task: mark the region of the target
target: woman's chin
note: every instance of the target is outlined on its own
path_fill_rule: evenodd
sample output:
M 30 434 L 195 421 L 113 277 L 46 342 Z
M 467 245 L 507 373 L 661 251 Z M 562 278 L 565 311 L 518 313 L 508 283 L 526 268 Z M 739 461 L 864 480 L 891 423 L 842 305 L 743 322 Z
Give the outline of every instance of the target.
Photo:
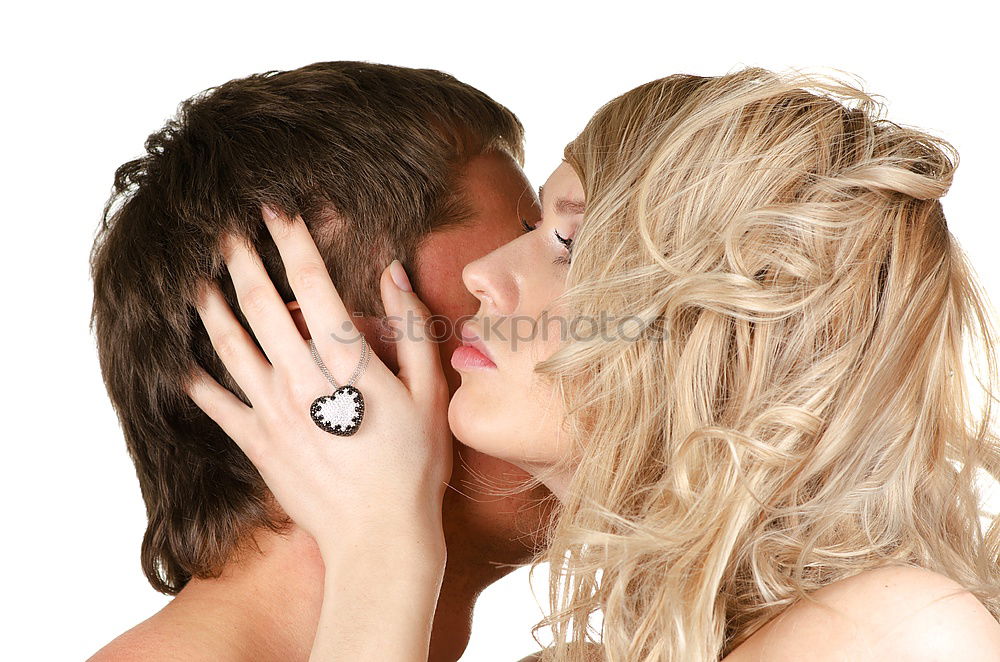
M 464 384 L 455 391 L 449 404 L 448 414 L 449 426 L 456 439 L 469 448 L 509 463 L 529 473 L 535 473 L 538 468 L 550 465 L 554 460 L 552 450 L 528 432 L 534 428 L 531 409 L 518 411 L 516 406 L 508 409 L 498 405 L 495 398 L 482 397 Z
M 511 449 L 509 429 L 510 422 L 497 417 L 494 411 L 482 406 L 480 401 L 473 395 L 464 383 L 454 393 L 449 404 L 448 415 L 449 425 L 453 434 L 462 444 L 482 453 L 508 461 Z

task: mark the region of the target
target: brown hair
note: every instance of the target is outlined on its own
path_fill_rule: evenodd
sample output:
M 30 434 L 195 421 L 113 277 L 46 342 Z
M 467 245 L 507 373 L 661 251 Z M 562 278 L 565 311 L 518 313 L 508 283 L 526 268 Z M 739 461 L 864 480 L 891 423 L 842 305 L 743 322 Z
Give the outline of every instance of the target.
M 348 308 L 365 315 L 383 315 L 377 283 L 381 269 L 394 257 L 409 266 L 419 244 L 430 232 L 466 221 L 470 210 L 459 184 L 462 167 L 472 156 L 499 149 L 522 163 L 523 127 L 511 112 L 481 92 L 441 72 L 355 62 L 323 62 L 293 70 L 252 75 L 210 89 L 180 104 L 178 115 L 145 141 L 146 154 L 119 167 L 91 255 L 94 296 L 92 314 L 102 374 L 136 468 L 149 519 L 141 551 L 143 571 L 156 590 L 175 595 L 191 577 L 215 577 L 249 532 L 260 527 L 282 532 L 287 524 L 257 472 L 235 444 L 184 393 L 181 386 L 193 359 L 222 384 L 244 397 L 218 359 L 192 305 L 199 280 L 217 279 L 237 317 L 247 326 L 217 247 L 220 235 L 229 231 L 251 239 L 284 301 L 294 300 L 275 247 L 260 218 L 260 204 L 267 202 L 291 214 L 300 213 L 313 234 Z

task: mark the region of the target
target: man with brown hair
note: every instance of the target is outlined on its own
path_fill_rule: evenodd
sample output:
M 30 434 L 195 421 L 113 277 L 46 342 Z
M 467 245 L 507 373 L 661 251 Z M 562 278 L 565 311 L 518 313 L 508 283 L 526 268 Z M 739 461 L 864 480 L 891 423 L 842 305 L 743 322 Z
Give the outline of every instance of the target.
M 378 277 L 385 264 L 398 257 L 409 272 L 414 288 L 433 313 L 453 322 L 476 311 L 478 302 L 461 284 L 464 265 L 519 235 L 523 217 L 536 221 L 538 204 L 521 170 L 523 130 L 515 116 L 483 93 L 440 72 L 354 62 L 327 62 L 230 81 L 182 103 L 176 118 L 146 140 L 146 154 L 121 166 L 91 256 L 94 296 L 92 319 L 103 376 L 137 471 L 149 521 L 141 551 L 143 571 L 155 589 L 176 596 L 165 608 L 107 645 L 93 660 L 306 660 L 323 598 L 323 565 L 314 542 L 285 517 L 251 463 L 217 425 L 189 400 L 181 387 L 190 360 L 197 360 L 218 382 L 243 395 L 221 364 L 193 307 L 200 278 L 215 278 L 248 331 L 218 248 L 218 237 L 231 230 L 251 240 L 305 337 L 309 336 L 258 208 L 265 202 L 302 216 L 316 240 L 335 284 L 377 354 L 395 369 L 394 345 L 383 341 Z M 546 493 L 536 491 L 499 499 L 473 477 L 509 487 L 528 478 L 520 469 L 455 443 L 455 469 L 443 510 L 449 558 L 431 636 L 431 660 L 458 660 L 468 643 L 473 602 L 484 587 L 527 561 L 552 504 Z M 453 391 L 460 381 L 447 359 L 461 340 L 453 333 L 442 341 L 442 362 Z

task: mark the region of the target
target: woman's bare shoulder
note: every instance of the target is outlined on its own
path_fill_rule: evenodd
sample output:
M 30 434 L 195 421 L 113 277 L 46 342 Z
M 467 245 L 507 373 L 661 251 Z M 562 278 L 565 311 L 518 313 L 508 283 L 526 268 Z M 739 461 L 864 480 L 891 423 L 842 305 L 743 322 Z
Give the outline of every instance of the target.
M 599 645 L 591 643 L 587 643 L 582 645 L 590 654 L 587 659 L 593 662 L 602 662 L 604 658 L 601 652 L 601 648 Z M 518 662 L 541 662 L 543 651 L 538 651 L 538 652 L 518 660 Z
M 904 659 L 916 662 L 945 659 L 960 659 L 969 662 L 1000 662 L 1000 624 L 977 598 L 947 576 L 925 569 L 905 566 L 887 566 L 863 572 L 819 589 L 811 595 L 821 604 L 801 600 L 773 619 L 725 658 L 723 662 L 780 662 L 807 659 L 817 662 L 847 659 L 863 662 L 888 659 Z

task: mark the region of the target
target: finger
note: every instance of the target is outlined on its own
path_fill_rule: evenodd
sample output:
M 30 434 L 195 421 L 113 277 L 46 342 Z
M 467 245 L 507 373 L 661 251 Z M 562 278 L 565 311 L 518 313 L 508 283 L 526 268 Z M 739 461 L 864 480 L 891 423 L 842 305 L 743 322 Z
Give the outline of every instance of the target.
M 256 449 L 248 448 L 259 436 L 252 433 L 254 422 L 253 411 L 227 389 L 222 386 L 203 369 L 195 363 L 183 388 L 196 405 L 207 415 L 249 456 Z
M 272 369 L 265 358 L 257 348 L 249 334 L 235 316 L 224 296 L 214 281 L 207 281 L 202 284 L 197 310 L 214 348 L 227 369 L 250 400 L 257 403 L 264 394 L 264 388 Z
M 306 225 L 299 215 L 289 218 L 264 204 L 261 213 L 279 251 L 290 284 L 320 357 L 337 380 L 343 383 L 360 359 L 362 350 L 361 336 L 332 281 L 323 259 Z M 371 364 L 379 362 L 377 357 L 372 357 Z
M 310 363 L 308 351 L 302 337 L 295 324 L 286 305 L 279 295 L 256 250 L 243 238 L 230 234 L 223 238 L 223 252 L 234 286 L 239 304 L 253 333 L 272 365 L 281 365 L 297 371 L 305 369 Z
M 399 369 L 398 376 L 414 396 L 435 399 L 448 396 L 447 385 L 440 363 L 439 349 L 429 324 L 431 317 L 430 311 L 413 291 L 403 265 L 395 259 L 382 273 L 380 287 L 383 301 L 389 321 L 396 327 L 398 339 L 397 354 Z

